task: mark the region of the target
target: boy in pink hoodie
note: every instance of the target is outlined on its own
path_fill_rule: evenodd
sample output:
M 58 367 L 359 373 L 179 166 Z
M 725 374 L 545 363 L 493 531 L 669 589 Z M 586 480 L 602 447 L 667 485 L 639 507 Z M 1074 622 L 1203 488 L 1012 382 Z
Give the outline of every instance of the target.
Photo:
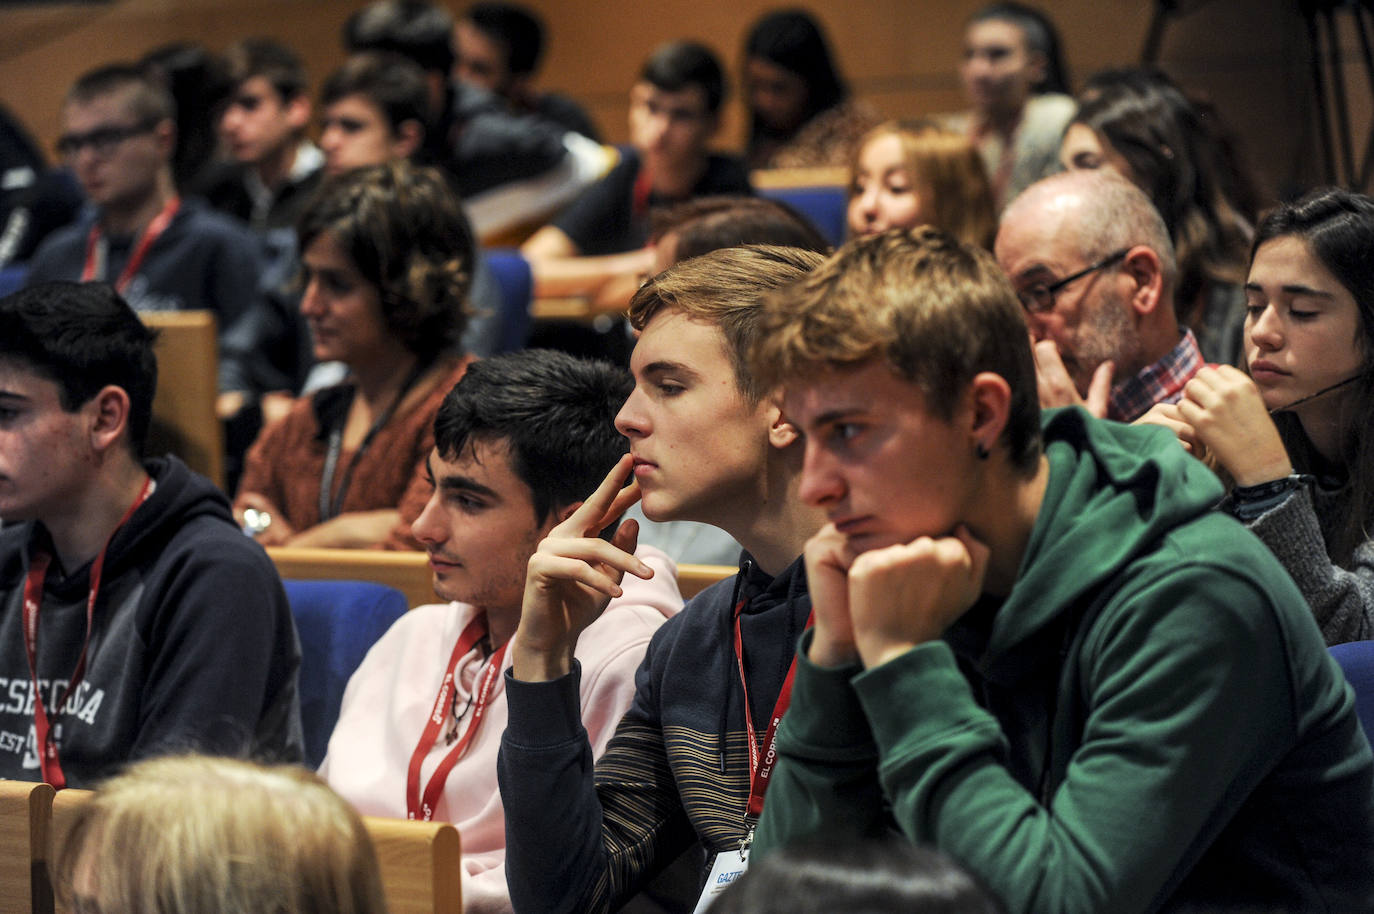
M 507 715 L 502 673 L 511 664 L 507 647 L 519 621 L 528 560 L 551 529 L 569 517 L 629 447 L 612 422 L 633 385 L 622 370 L 553 352 L 528 351 L 476 362 L 439 408 L 429 469 L 436 490 L 412 530 L 429 554 L 437 594 L 453 602 L 419 607 L 406 614 L 373 647 L 349 683 L 320 774 L 364 815 L 449 821 L 459 827 L 464 851 L 463 897 L 467 912 L 511 910 L 504 874 L 505 834 L 495 763 Z M 652 578 L 626 577 L 622 593 L 579 641 L 581 715 L 595 753 L 599 755 L 634 694 L 634 675 L 654 630 L 682 606 L 674 563 L 663 553 L 644 546 L 635 553 L 652 571 Z M 632 520 L 615 537 L 633 548 Z

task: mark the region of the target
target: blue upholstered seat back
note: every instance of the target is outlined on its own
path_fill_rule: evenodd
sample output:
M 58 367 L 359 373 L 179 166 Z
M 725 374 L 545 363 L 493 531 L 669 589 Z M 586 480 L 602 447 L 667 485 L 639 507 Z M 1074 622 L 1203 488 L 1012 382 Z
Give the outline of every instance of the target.
M 300 694 L 307 764 L 316 768 L 324 757 L 330 735 L 338 717 L 343 693 L 349 679 L 371 647 L 408 608 L 404 595 L 396 589 L 371 582 L 328 580 L 286 580 L 284 584 L 301 643 Z

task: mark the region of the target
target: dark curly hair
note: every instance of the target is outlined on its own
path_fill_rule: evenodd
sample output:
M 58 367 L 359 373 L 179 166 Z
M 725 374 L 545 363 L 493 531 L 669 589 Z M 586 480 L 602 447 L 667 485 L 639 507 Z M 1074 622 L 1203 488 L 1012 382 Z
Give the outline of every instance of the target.
M 363 278 L 376 287 L 386 327 L 407 349 L 426 361 L 457 345 L 467 321 L 466 302 L 471 283 L 476 246 L 472 231 L 455 194 L 439 171 L 399 161 L 348 172 L 324 183 L 303 212 L 297 227 L 301 251 L 327 231 L 348 255 Z

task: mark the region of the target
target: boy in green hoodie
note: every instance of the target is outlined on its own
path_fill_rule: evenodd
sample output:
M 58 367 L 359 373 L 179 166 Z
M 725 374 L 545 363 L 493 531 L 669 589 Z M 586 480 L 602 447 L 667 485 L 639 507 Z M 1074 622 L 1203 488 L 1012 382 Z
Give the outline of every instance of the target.
M 802 640 L 791 711 L 778 730 L 778 762 L 758 831 L 755 858 L 784 843 L 846 834 L 881 835 L 894 824 L 913 842 L 936 845 L 968 866 L 1016 912 L 1140 912 L 1191 906 L 1214 910 L 1374 910 L 1374 759 L 1354 715 L 1352 697 L 1294 586 L 1258 540 L 1212 508 L 1223 491 L 1212 473 L 1155 430 L 1100 421 L 1075 408 L 1039 414 L 1034 365 L 1016 295 L 990 257 L 931 229 L 856 240 L 769 303 L 750 372 L 784 388 L 786 414 L 806 435 L 800 496 L 831 519 L 804 551 L 816 625 Z

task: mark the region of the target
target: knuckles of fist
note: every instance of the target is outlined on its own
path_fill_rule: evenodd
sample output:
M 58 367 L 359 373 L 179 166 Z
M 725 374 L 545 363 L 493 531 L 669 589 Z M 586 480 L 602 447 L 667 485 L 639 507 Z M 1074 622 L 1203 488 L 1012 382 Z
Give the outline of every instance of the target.
M 816 605 L 818 629 L 838 630 L 851 627 L 861 660 L 867 667 L 886 658 L 894 645 L 913 645 L 936 639 L 975 602 L 981 590 L 986 548 L 964 533 L 960 536 L 933 538 L 924 536 L 910 542 L 867 551 L 853 557 L 846 568 L 836 569 L 843 582 L 837 591 L 829 587 L 831 606 Z M 829 541 L 828 527 L 814 538 L 807 557 L 814 557 Z

